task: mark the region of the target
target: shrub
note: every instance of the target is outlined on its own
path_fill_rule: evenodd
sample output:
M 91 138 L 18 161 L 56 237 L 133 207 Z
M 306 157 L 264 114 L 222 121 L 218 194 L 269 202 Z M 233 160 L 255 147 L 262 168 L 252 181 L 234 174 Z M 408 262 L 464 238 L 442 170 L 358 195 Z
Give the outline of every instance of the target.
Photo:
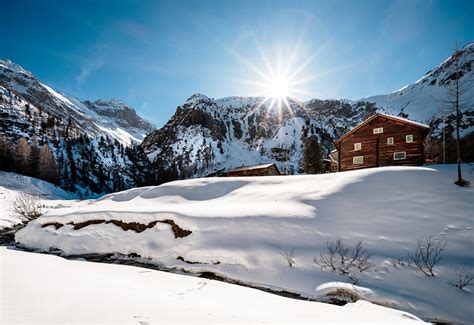
M 295 263 L 295 252 L 294 254 L 295 249 L 293 248 L 290 252 L 286 251 L 280 253 L 286 261 L 288 265 L 288 266 L 292 268 Z
M 359 283 L 359 279 L 355 272 L 361 273 L 369 270 L 373 265 L 368 261 L 371 256 L 362 246 L 362 241 L 358 242 L 352 251 L 345 247 L 340 238 L 335 242 L 327 242 L 327 252 L 325 253 L 321 252 L 319 257 L 314 257 L 314 263 L 321 267 L 322 270 L 328 270 L 337 273 L 350 279 L 355 284 Z
M 16 197 L 13 208 L 13 212 L 24 222 L 28 222 L 37 218 L 42 214 L 42 206 L 39 199 L 39 196 L 35 194 L 31 195 L 25 193 L 21 193 Z
M 436 239 L 430 236 L 427 240 L 423 238 L 419 239 L 417 247 L 413 253 L 408 254 L 407 261 L 412 265 L 416 266 L 421 272 L 427 276 L 435 276 L 434 269 L 436 265 L 438 265 L 442 258 L 442 254 L 447 244 L 447 240 L 443 238 Z
M 447 283 L 453 286 L 461 290 L 462 290 L 467 287 L 472 286 L 474 285 L 474 274 L 471 272 L 467 271 L 460 269 L 462 270 L 457 270 L 457 277 L 455 281 L 450 281 Z

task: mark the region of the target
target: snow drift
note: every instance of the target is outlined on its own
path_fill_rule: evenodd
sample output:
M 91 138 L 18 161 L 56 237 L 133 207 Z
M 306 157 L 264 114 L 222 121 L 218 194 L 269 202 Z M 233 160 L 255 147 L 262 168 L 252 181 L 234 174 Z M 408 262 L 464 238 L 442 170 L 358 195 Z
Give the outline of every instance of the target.
M 372 254 L 371 261 L 374 265 L 368 272 L 360 275 L 359 285 L 371 290 L 369 300 L 406 310 L 424 318 L 468 322 L 474 317 L 471 307 L 474 301 L 472 294 L 453 287 L 446 283 L 455 277 L 455 268 L 471 269 L 474 262 L 473 243 L 473 188 L 461 188 L 453 184 L 455 177 L 455 167 L 436 166 L 432 168 L 414 167 L 388 167 L 313 176 L 288 176 L 241 178 L 210 178 L 171 182 L 160 186 L 139 188 L 108 195 L 82 206 L 72 206 L 51 210 L 19 232 L 15 239 L 23 246 L 41 250 L 58 249 L 65 255 L 115 253 L 140 257 L 148 262 L 167 267 L 200 272 L 205 270 L 221 276 L 266 286 L 277 290 L 281 288 L 316 297 L 315 288 L 327 282 L 349 282 L 346 278 L 334 273 L 322 271 L 312 260 L 326 249 L 326 243 L 341 238 L 349 248 L 362 240 L 365 248 Z M 411 268 L 397 266 L 396 260 L 415 249 L 418 238 L 429 236 L 446 238 L 448 244 L 435 278 L 427 277 Z M 295 249 L 295 267 L 289 267 L 282 254 Z M 176 238 L 172 225 L 163 220 L 170 220 L 190 234 Z M 147 227 L 140 232 L 123 229 L 122 224 Z

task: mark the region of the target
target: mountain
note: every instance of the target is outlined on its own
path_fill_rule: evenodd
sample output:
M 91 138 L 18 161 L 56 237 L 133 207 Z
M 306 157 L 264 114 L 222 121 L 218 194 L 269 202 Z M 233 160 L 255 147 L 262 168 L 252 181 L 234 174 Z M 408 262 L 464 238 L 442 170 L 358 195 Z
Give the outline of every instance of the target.
M 413 120 L 432 124 L 435 128 L 435 132 L 439 131 L 439 122 L 443 116 L 452 115 L 453 111 L 453 107 L 449 107 L 446 102 L 453 100 L 454 91 L 456 76 L 456 64 L 459 65 L 461 92 L 461 100 L 465 106 L 471 106 L 464 110 L 465 117 L 472 117 L 469 119 L 465 119 L 461 129 L 464 136 L 472 132 L 474 111 L 473 103 L 474 95 L 474 43 L 469 43 L 436 67 L 429 71 L 415 83 L 406 86 L 390 94 L 375 96 L 363 99 L 370 102 L 374 102 L 378 107 L 397 113 Z
M 0 60 L 0 155 L 3 159 L 1 169 L 17 171 L 32 176 L 38 176 L 42 172 L 34 162 L 39 159 L 39 147 L 45 144 L 49 147 L 55 166 L 55 175 L 46 180 L 55 182 L 70 191 L 77 191 L 87 196 L 137 186 L 145 181 L 149 163 L 138 145 L 155 126 L 139 116 L 132 108 L 117 100 L 81 101 L 70 96 L 62 94 L 41 82 L 31 73 L 9 60 Z M 18 144 L 21 137 L 28 141 L 23 144 L 24 150 L 20 154 Z M 32 166 L 22 171 L 18 166 L 22 164 Z
M 140 143 L 148 132 L 152 131 L 156 127 L 142 118 L 131 108 L 120 101 L 116 100 L 105 101 L 101 100 L 94 102 L 86 101 L 82 102 L 74 98 L 56 91 L 50 87 L 44 84 L 29 72 L 25 70 L 20 66 L 8 60 L 0 60 L 0 84 L 6 97 L 5 90 L 21 98 L 26 103 L 35 107 L 47 114 L 66 121 L 70 120 L 77 130 L 93 137 L 106 134 L 112 139 L 116 139 L 124 144 Z M 19 112 L 12 110 L 12 115 Z
M 327 153 L 334 148 L 333 141 L 374 113 L 379 112 L 402 116 L 431 125 L 433 131 L 430 137 L 430 148 L 434 151 L 439 150 L 443 128 L 447 132 L 448 160 L 455 160 L 453 131 L 455 123 L 454 112 L 450 106 L 450 111 L 440 109 L 448 97 L 448 89 L 454 84 L 453 70 L 458 61 L 461 69 L 461 81 L 465 84 L 473 79 L 472 67 L 474 59 L 474 43 L 466 46 L 414 83 L 388 95 L 375 96 L 354 101 L 348 100 L 324 100 L 314 99 L 304 102 L 291 98 L 284 99 L 281 105 L 261 97 L 230 97 L 219 99 L 213 99 L 201 94 L 192 95 L 185 103 L 178 107 L 171 119 L 161 128 L 150 133 L 143 141 L 141 147 L 153 163 L 158 182 L 214 174 L 224 169 L 270 162 L 275 162 L 281 171 L 293 174 L 303 172 L 302 161 L 306 144 L 310 138 L 317 138 L 321 144 L 324 152 Z M 469 140 L 462 144 L 466 149 L 465 160 L 474 160 L 472 147 L 474 126 L 474 110 L 472 106 L 463 111 L 462 135 Z M 464 95 L 471 103 L 474 96 L 474 87 L 467 85 Z M 446 122 L 446 129 L 443 123 L 443 118 Z

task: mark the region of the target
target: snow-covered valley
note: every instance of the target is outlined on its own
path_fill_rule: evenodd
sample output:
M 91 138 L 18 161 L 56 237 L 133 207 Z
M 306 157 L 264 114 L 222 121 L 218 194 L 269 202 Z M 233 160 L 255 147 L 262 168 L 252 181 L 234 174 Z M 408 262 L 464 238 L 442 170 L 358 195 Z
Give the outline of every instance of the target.
M 474 300 L 469 288 L 460 290 L 447 283 L 454 280 L 459 269 L 471 271 L 474 263 L 473 244 L 473 189 L 454 186 L 455 165 L 425 167 L 389 167 L 322 175 L 239 178 L 206 178 L 172 182 L 160 186 L 137 188 L 107 195 L 97 200 L 77 203 L 52 209 L 17 233 L 16 240 L 20 246 L 43 251 L 53 250 L 65 256 L 118 253 L 117 258 L 125 257 L 164 268 L 195 273 L 211 272 L 217 276 L 278 290 L 294 292 L 318 300 L 327 299 L 327 285 L 333 281 L 351 283 L 350 278 L 322 269 L 314 263 L 314 258 L 327 251 L 326 244 L 340 239 L 351 250 L 360 240 L 370 256 L 370 270 L 357 274 L 358 285 L 369 290 L 370 294 L 360 296 L 375 303 L 403 310 L 428 320 L 444 320 L 467 323 L 474 319 L 472 307 Z M 408 266 L 398 260 L 416 249 L 418 238 L 445 238 L 447 244 L 440 263 L 435 270 L 436 277 L 428 277 L 412 266 Z M 284 256 L 294 250 L 294 264 L 291 268 Z M 472 167 L 464 165 L 464 176 L 472 181 Z

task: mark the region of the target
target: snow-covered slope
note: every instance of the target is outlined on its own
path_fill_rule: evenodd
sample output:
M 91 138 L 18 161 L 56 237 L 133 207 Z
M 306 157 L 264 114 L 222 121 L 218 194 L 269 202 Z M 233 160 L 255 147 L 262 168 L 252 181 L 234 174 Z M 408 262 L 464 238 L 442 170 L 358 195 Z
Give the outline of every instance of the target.
M 215 281 L 125 266 L 100 264 L 78 261 L 69 261 L 58 257 L 11 250 L 1 247 L 0 252 L 2 289 L 0 295 L 0 320 L 1 324 L 26 323 L 124 323 L 131 324 L 180 323 L 298 323 L 302 322 L 315 323 L 349 322 L 354 323 L 422 323 L 418 318 L 407 313 L 361 301 L 341 307 L 327 304 L 289 299 L 251 289 Z
M 169 268 L 185 269 L 196 272 L 209 271 L 221 276 L 278 289 L 282 288 L 317 298 L 328 282 L 348 280 L 340 275 L 322 270 L 312 260 L 326 249 L 326 243 L 342 239 L 346 246 L 353 248 L 360 239 L 368 252 L 373 254 L 370 260 L 373 265 L 369 272 L 360 274 L 359 285 L 372 290 L 371 301 L 399 308 L 425 318 L 467 322 L 473 319 L 473 294 L 451 287 L 447 282 L 455 279 L 457 267 L 471 270 L 474 261 L 473 244 L 473 188 L 461 188 L 453 184 L 456 174 L 455 166 L 440 166 L 435 168 L 409 167 L 391 167 L 313 176 L 289 176 L 242 178 L 210 178 L 171 182 L 157 187 L 138 188 L 108 195 L 81 207 L 72 206 L 51 210 L 16 234 L 16 239 L 21 245 L 47 251 L 52 247 L 66 255 L 101 253 L 118 253 Z M 399 266 L 396 260 L 415 249 L 419 237 L 447 238 L 448 243 L 441 263 L 436 270 L 436 277 L 427 277 L 412 268 Z M 291 269 L 281 254 L 294 249 L 295 265 Z M 472 171 L 466 168 L 464 176 L 472 181 Z
M 16 197 L 22 193 L 25 193 L 31 195 L 37 195 L 40 199 L 42 204 L 46 207 L 50 207 L 55 206 L 61 203 L 67 203 L 63 201 L 66 200 L 78 199 L 77 195 L 66 191 L 50 183 L 38 179 L 9 172 L 0 171 L 0 228 L 11 226 L 21 222 L 20 218 L 15 214 L 12 210 Z
M 363 100 L 376 103 L 377 107 L 392 110 L 416 121 L 424 122 L 434 124 L 439 123 L 446 111 L 452 115 L 454 112 L 454 107 L 449 107 L 446 102 L 455 99 L 450 97 L 449 89 L 454 90 L 454 85 L 456 66 L 458 63 L 460 72 L 461 96 L 464 100 L 464 104 L 469 106 L 465 113 L 472 118 L 464 120 L 464 127 L 463 134 L 468 134 L 474 130 L 474 108 L 472 103 L 474 98 L 474 80 L 473 76 L 474 64 L 474 43 L 469 43 L 464 47 L 436 67 L 431 70 L 414 83 L 406 86 L 397 91 L 387 95 L 374 96 L 362 99 Z

